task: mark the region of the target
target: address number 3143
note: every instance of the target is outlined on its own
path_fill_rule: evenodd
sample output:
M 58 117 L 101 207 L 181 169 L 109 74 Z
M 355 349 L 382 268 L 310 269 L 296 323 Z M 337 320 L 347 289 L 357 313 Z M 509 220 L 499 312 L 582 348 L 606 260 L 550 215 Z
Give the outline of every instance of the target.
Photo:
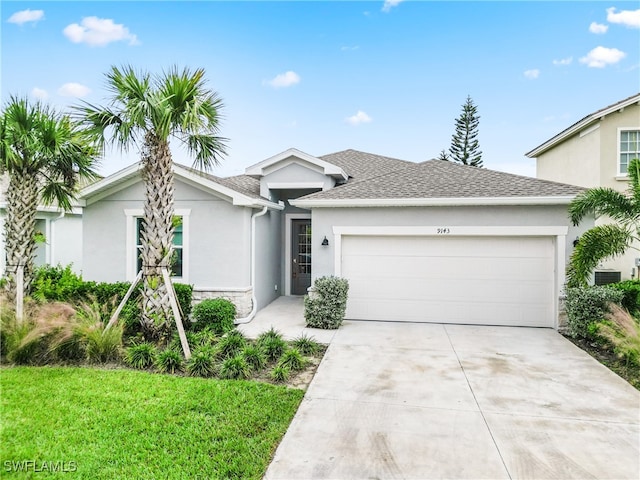
M 445 227 L 440 227 L 442 228 L 437 228 L 436 231 L 437 234 L 450 234 L 451 232 L 449 228 Z

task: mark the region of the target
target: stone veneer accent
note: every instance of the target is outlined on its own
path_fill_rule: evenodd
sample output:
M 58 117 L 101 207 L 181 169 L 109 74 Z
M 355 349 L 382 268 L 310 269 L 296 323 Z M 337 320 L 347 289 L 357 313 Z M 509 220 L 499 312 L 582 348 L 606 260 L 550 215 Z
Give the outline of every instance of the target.
M 202 288 L 194 287 L 192 301 L 192 305 L 195 305 L 206 299 L 224 298 L 232 302 L 236 307 L 236 317 L 241 318 L 246 317 L 252 311 L 252 288 L 249 287 L 237 289 L 219 288 Z

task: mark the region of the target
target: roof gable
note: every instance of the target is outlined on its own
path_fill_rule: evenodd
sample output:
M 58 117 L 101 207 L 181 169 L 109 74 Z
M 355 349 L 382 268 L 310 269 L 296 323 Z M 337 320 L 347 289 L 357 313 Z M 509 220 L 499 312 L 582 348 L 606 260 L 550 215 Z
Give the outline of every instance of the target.
M 349 178 L 342 168 L 317 157 L 312 156 L 294 148 L 290 148 L 257 164 L 247 167 L 245 174 L 251 176 L 262 177 L 279 169 L 289 165 L 293 162 L 300 163 L 301 165 L 309 167 L 335 179 L 341 181 L 345 181 Z
M 234 205 L 241 206 L 258 207 L 267 206 L 271 208 L 281 209 L 283 207 L 261 197 L 255 191 L 253 183 L 256 180 L 236 177 L 225 179 L 178 164 L 173 163 L 173 171 L 176 178 L 186 183 L 209 192 L 225 199 Z M 141 181 L 142 163 L 138 162 L 81 190 L 78 197 L 83 205 L 89 205 L 132 185 Z
M 568 138 L 582 130 L 603 119 L 608 115 L 620 111 L 629 106 L 640 104 L 640 92 L 590 114 L 584 117 L 566 129 L 562 131 L 553 137 L 525 154 L 528 158 L 534 158 L 561 143 Z

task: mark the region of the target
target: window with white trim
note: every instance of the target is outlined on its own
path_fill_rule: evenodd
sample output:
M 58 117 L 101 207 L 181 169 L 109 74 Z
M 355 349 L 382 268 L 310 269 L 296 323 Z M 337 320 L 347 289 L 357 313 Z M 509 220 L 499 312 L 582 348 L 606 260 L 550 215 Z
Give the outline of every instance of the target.
M 173 254 L 171 262 L 171 269 L 170 273 L 172 276 L 182 278 L 184 275 L 183 267 L 184 253 L 183 233 L 184 223 L 182 216 L 175 216 L 174 219 L 173 244 Z M 136 241 L 136 274 L 142 269 L 142 260 L 141 256 L 142 252 L 142 234 L 144 231 L 144 219 L 141 217 L 135 217 L 135 223 L 136 227 L 135 231 Z
M 635 158 L 640 158 L 640 130 L 620 130 L 619 135 L 619 174 L 626 175 L 628 171 L 629 161 Z

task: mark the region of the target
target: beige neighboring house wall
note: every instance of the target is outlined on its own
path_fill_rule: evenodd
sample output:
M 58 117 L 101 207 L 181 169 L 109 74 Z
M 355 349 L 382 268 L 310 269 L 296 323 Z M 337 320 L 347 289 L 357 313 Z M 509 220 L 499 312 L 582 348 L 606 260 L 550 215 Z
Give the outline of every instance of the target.
M 586 116 L 582 119 L 539 146 L 527 153 L 527 157 L 536 159 L 537 178 L 571 184 L 589 188 L 600 187 L 607 187 L 623 192 L 628 189 L 629 184 L 624 165 L 620 165 L 621 133 L 631 131 L 640 132 L 640 93 Z M 638 277 L 638 269 L 635 265 L 635 259 L 640 257 L 640 244 L 624 255 L 600 264 L 596 270 L 600 272 L 621 272 L 622 280 Z M 596 219 L 596 225 L 611 221 L 605 218 Z

